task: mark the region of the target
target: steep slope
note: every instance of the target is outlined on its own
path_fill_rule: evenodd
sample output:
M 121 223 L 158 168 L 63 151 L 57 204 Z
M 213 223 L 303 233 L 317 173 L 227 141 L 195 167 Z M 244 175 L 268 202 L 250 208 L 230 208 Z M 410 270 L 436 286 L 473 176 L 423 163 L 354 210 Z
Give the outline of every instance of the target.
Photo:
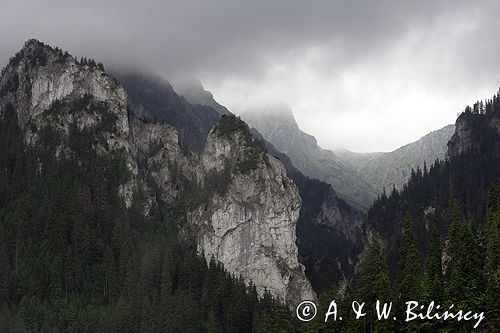
M 185 98 L 189 103 L 193 105 L 197 105 L 208 106 L 212 108 L 222 115 L 230 115 L 231 113 L 227 108 L 216 101 L 213 96 L 211 92 L 206 90 L 198 79 L 194 77 L 190 78 L 179 78 L 173 81 L 174 90 L 181 96 Z
M 244 278 L 246 282 L 256 284 L 259 294 L 263 294 L 265 288 L 280 299 L 290 304 L 298 304 L 302 299 L 314 299 L 309 282 L 304 276 L 302 267 L 297 260 L 298 256 L 295 231 L 301 205 L 301 201 L 296 185 L 288 177 L 282 163 L 274 157 L 266 153 L 260 143 L 254 139 L 245 123 L 234 116 L 224 116 L 211 132 L 202 156 L 203 165 L 212 178 L 207 178 L 204 186 L 218 186 L 218 191 L 189 215 L 188 221 L 199 227 L 198 246 L 207 258 L 214 257 L 221 261 L 227 269 Z
M 300 130 L 293 116 L 292 110 L 287 106 L 278 106 L 262 110 L 255 110 L 247 112 L 241 117 L 248 122 L 250 126 L 254 127 L 262 134 L 264 138 L 289 157 L 294 165 L 307 176 L 318 179 L 332 185 L 336 192 L 343 195 L 345 199 L 354 201 L 367 208 L 375 198 L 377 194 L 357 171 L 352 167 L 345 163 L 332 152 L 319 147 L 314 137 Z
M 430 218 L 434 219 L 442 236 L 446 236 L 449 230 L 451 201 L 455 201 L 466 218 L 475 224 L 480 225 L 486 223 L 489 190 L 500 178 L 500 134 L 498 127 L 500 99 L 497 94 L 491 102 L 488 113 L 472 112 L 470 107 L 457 118 L 454 134 L 448 144 L 447 160 L 437 162 L 429 168 L 428 172 L 420 170 L 412 175 L 407 184 L 400 193 L 396 190 L 388 196 L 383 196 L 376 201 L 368 213 L 368 224 L 384 236 L 389 247 L 397 246 L 397 241 L 404 213 L 409 212 L 414 220 L 416 234 L 421 250 L 425 249 Z M 397 256 L 397 251 L 388 251 L 393 256 Z M 394 266 L 397 258 L 393 257 L 391 261 Z
M 23 133 L 24 142 L 30 147 L 45 140 L 43 129 L 48 128 L 53 134 L 53 143 L 57 145 L 56 156 L 67 155 L 74 143 L 68 140 L 69 133 L 84 132 L 97 137 L 91 143 L 93 149 L 102 154 L 124 151 L 127 166 L 134 177 L 137 173 L 137 165 L 132 156 L 132 148 L 128 140 L 130 129 L 127 112 L 127 94 L 121 85 L 114 79 L 105 73 L 102 66 L 90 61 L 78 61 L 66 52 L 51 47 L 32 39 L 27 41 L 22 50 L 11 59 L 7 67 L 3 69 L 0 81 L 0 107 L 3 111 L 10 108 L 16 111 L 18 121 Z M 120 191 L 129 207 L 132 200 L 132 192 L 136 189 L 132 181 L 122 185 Z
M 176 93 L 170 83 L 166 80 L 153 74 L 148 74 L 140 72 L 114 71 L 113 76 L 117 77 L 126 89 L 128 93 L 128 105 L 132 112 L 142 118 L 165 122 L 175 127 L 179 133 L 179 141 L 184 151 L 192 151 L 200 154 L 203 149 L 207 136 L 213 125 L 219 118 L 219 113 L 213 109 L 209 107 L 198 105 L 192 105 Z
M 153 98 L 142 98 L 140 93 L 148 92 L 149 87 L 145 81 L 129 80 L 130 87 L 144 83 L 141 89 L 132 89 L 132 98 L 127 98 L 127 92 L 118 81 L 106 74 L 101 66 L 92 61 L 77 61 L 72 56 L 31 39 L 2 72 L 0 83 L 0 119 L 12 109 L 16 113 L 26 146 L 55 146 L 54 159 L 66 158 L 84 163 L 84 151 L 104 157 L 117 155 L 124 159 L 127 177 L 118 184 L 119 195 L 129 207 L 139 207 L 139 213 L 147 217 L 159 210 L 175 217 L 180 234 L 195 241 L 195 245 L 208 261 L 212 258 L 226 265 L 230 272 L 255 285 L 261 296 L 266 288 L 276 297 L 292 306 L 302 299 L 314 298 L 314 294 L 297 258 L 295 227 L 301 203 L 296 187 L 286 174 L 281 162 L 266 154 L 261 146 L 254 142 L 246 126 L 233 116 L 221 120 L 206 141 L 202 137 L 205 130 L 202 109 L 192 107 L 165 84 L 164 89 L 151 91 Z M 229 251 L 209 251 L 209 239 L 214 239 L 214 227 L 227 230 L 227 237 L 222 241 L 240 242 L 241 247 Z M 200 149 L 206 146 L 200 157 L 195 154 L 187 153 L 182 148 Z M 167 119 L 181 128 L 179 136 L 175 127 L 165 122 Z M 218 118 L 218 114 L 210 108 L 210 120 Z M 219 189 L 221 179 L 228 187 L 227 191 Z M 201 134 L 195 141 L 189 141 L 192 133 Z M 185 136 L 185 148 L 179 145 L 181 135 Z M 244 253 L 255 248 L 252 257 Z M 222 165 L 228 167 L 219 175 Z M 157 103 L 165 99 L 170 102 L 166 103 Z
M 391 190 L 393 186 L 400 189 L 409 178 L 412 170 L 418 167 L 423 169 L 425 163 L 429 166 L 437 159 L 443 159 L 446 157 L 447 143 L 453 135 L 455 129 L 455 125 L 448 125 L 441 129 L 431 132 L 420 139 L 388 153 L 355 153 L 344 150 L 334 151 L 338 156 L 351 165 L 360 173 L 361 173 L 372 187 L 381 194 L 383 189 Z

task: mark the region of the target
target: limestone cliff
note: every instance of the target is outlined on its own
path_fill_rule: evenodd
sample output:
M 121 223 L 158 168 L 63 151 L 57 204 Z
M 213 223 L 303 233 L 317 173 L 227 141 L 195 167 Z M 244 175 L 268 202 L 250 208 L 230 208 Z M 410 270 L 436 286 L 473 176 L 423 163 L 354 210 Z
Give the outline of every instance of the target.
M 256 284 L 258 293 L 262 295 L 265 288 L 286 303 L 296 305 L 303 299 L 314 299 L 314 295 L 309 282 L 303 273 L 304 267 L 298 262 L 295 230 L 301 205 L 301 200 L 296 186 L 287 176 L 285 168 L 279 160 L 263 151 L 251 134 L 245 123 L 233 116 L 224 116 L 211 132 L 201 158 L 202 164 L 207 173 L 229 174 L 226 187 L 214 195 L 190 214 L 189 221 L 198 226 L 198 248 L 209 260 L 212 256 L 222 262 L 227 269 L 244 277 L 245 282 Z

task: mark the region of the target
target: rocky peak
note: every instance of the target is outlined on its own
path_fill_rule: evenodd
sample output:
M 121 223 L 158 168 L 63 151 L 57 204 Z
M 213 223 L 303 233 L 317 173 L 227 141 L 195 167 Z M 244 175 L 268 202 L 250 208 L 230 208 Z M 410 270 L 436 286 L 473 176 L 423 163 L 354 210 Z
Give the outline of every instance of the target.
M 57 142 L 57 155 L 71 153 L 69 142 L 73 127 L 79 131 L 99 132 L 94 141 L 93 149 L 104 154 L 114 151 L 123 150 L 127 153 L 127 164 L 132 173 L 136 173 L 136 164 L 130 153 L 131 148 L 128 139 L 130 129 L 128 119 L 126 91 L 117 81 L 105 73 L 103 67 L 92 60 L 83 59 L 79 62 L 72 56 L 58 48 L 53 48 L 32 38 L 26 42 L 23 48 L 12 58 L 0 77 L 0 112 L 10 106 L 16 111 L 19 124 L 23 131 L 23 137 L 26 144 L 34 145 L 40 142 L 40 129 L 49 128 L 60 138 Z M 133 187 L 132 182 L 122 187 L 122 194 L 127 204 L 130 204 Z
M 255 124 L 260 126 L 253 126 L 257 128 L 262 127 L 262 123 L 264 122 L 268 124 L 268 126 L 272 126 L 278 129 L 290 131 L 295 131 L 299 130 L 299 127 L 294 116 L 292 108 L 288 105 L 284 104 L 276 104 L 266 107 L 252 109 L 248 110 L 243 113 L 243 118 L 250 123 Z M 311 137 L 315 142 L 315 138 L 311 136 Z
M 124 89 L 112 78 L 105 73 L 103 67 L 92 60 L 83 59 L 79 62 L 72 56 L 58 48 L 53 48 L 31 38 L 25 44 L 22 50 L 17 53 L 10 61 L 8 65 L 3 71 L 0 80 L 0 98 L 3 105 L 10 104 L 17 110 L 21 128 L 25 127 L 29 120 L 50 109 L 53 102 L 67 97 L 76 98 L 91 95 L 97 100 L 109 103 L 110 109 L 119 116 L 121 130 L 128 132 L 126 124 L 126 94 Z
M 246 172 L 257 167 L 259 163 L 267 162 L 267 156 L 265 150 L 264 144 L 256 139 L 251 133 L 248 125 L 239 118 L 233 115 L 223 115 L 211 131 L 205 147 L 205 151 L 210 150 L 212 154 L 203 154 L 204 163 L 218 170 L 224 169 L 227 160 L 235 162 L 237 171 Z
M 293 159 L 290 147 L 290 143 L 297 144 L 301 146 L 307 146 L 307 149 L 317 149 L 317 142 L 316 138 L 300 130 L 290 106 L 282 104 L 278 104 L 265 108 L 247 111 L 242 115 L 243 119 L 251 126 L 257 129 L 267 141 L 269 141 L 281 151 L 289 156 Z

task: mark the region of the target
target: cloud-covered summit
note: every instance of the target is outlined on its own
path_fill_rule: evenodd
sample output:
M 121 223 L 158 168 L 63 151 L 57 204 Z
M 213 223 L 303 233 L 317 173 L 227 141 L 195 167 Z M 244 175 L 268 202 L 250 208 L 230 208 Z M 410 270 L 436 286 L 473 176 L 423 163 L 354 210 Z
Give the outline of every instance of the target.
M 60 46 L 79 56 L 93 57 L 113 66 L 142 66 L 166 76 L 181 72 L 196 75 L 221 103 L 235 109 L 246 107 L 254 101 L 286 102 L 292 106 L 299 122 L 307 131 L 315 134 L 324 146 L 342 145 L 355 150 L 389 150 L 453 121 L 456 114 L 467 103 L 490 95 L 497 90 L 500 80 L 500 44 L 496 42 L 500 26 L 496 17 L 500 9 L 499 1 L 430 1 L 301 1 L 297 0 L 255 1 L 85 1 L 18 1 L 6 0 L 1 3 L 0 20 L 1 42 L 0 61 L 4 64 L 26 39 L 34 37 L 51 44 Z

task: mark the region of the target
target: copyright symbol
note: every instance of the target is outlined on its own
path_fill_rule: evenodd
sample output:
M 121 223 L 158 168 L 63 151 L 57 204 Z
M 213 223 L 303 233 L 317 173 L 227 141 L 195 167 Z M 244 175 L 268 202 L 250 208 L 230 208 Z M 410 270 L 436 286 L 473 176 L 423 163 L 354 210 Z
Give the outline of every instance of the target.
M 296 315 L 299 320 L 305 322 L 311 321 L 315 317 L 317 312 L 317 308 L 314 302 L 310 301 L 302 301 L 296 308 Z

